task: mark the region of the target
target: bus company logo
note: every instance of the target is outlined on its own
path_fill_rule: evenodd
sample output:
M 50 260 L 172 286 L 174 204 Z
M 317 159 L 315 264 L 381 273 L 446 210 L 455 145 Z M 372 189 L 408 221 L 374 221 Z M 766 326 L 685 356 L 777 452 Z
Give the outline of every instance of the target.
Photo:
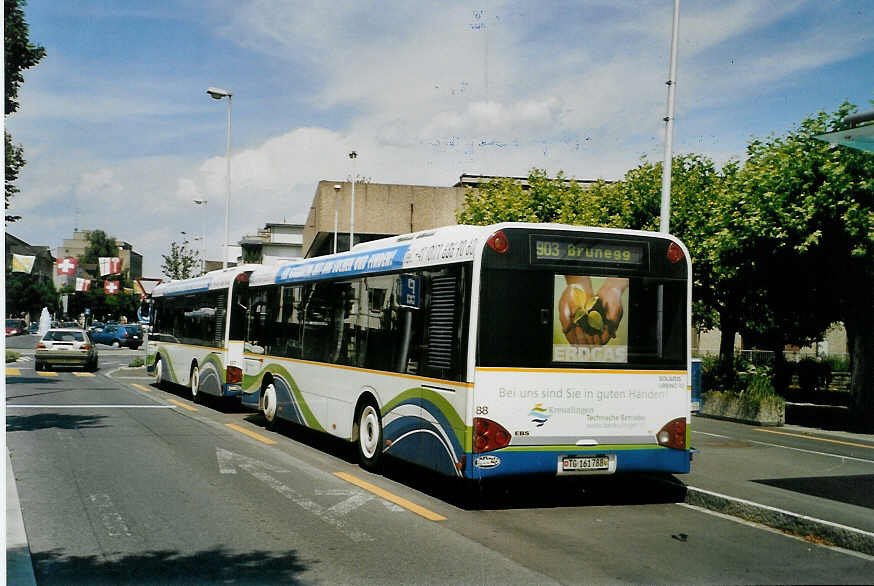
M 551 416 L 548 412 L 546 408 L 544 408 L 542 403 L 536 403 L 529 413 L 529 417 L 531 417 L 531 421 L 536 424 L 537 427 L 541 427 L 548 421 Z
M 474 466 L 481 469 L 489 469 L 498 467 L 501 463 L 500 458 L 494 455 L 481 455 L 474 460 Z

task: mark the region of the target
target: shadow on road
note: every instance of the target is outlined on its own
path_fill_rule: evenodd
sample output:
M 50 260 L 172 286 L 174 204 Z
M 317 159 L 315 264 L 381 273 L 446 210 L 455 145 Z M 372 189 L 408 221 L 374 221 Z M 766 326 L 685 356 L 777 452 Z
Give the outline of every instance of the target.
M 874 473 L 865 475 L 805 477 L 754 480 L 754 482 L 796 492 L 867 508 L 874 509 Z
M 54 378 L 42 377 L 35 375 L 29 376 L 27 375 L 20 376 L 8 377 L 5 382 L 7 387 L 22 384 L 37 384 L 54 385 L 59 384 L 62 380 Z
M 49 429 L 59 429 L 70 430 L 86 428 L 98 428 L 107 427 L 99 423 L 106 417 L 95 415 L 84 415 L 49 413 L 42 413 L 30 415 L 7 415 L 6 422 L 6 432 L 31 431 Z
M 32 555 L 36 577 L 39 584 L 224 584 L 258 584 L 273 583 L 292 584 L 299 583 L 297 576 L 309 568 L 299 560 L 296 551 L 280 552 L 255 551 L 242 553 L 231 552 L 223 548 L 215 548 L 189 555 L 169 550 L 154 551 L 118 556 L 67 556 L 59 549 Z
M 515 477 L 484 481 L 465 480 L 455 477 L 448 477 L 386 455 L 381 473 L 387 478 L 459 507 L 469 509 L 504 509 L 628 505 L 684 502 L 686 494 L 685 485 L 676 477 L 666 474 L 619 474 L 608 476 L 568 477 L 560 478 L 553 476 Z M 357 450 L 353 443 L 295 424 L 279 421 L 274 430 L 291 439 L 350 463 L 357 463 Z M 244 420 L 264 428 L 265 422 L 262 413 L 253 413 Z
M 527 509 L 565 507 L 610 506 L 653 504 L 684 502 L 686 490 L 684 484 L 671 475 L 637 474 L 629 473 L 607 476 L 573 477 L 537 476 L 513 477 L 485 480 L 464 480 L 446 477 L 397 460 L 387 459 L 384 469 L 385 476 L 461 508 L 483 510 Z

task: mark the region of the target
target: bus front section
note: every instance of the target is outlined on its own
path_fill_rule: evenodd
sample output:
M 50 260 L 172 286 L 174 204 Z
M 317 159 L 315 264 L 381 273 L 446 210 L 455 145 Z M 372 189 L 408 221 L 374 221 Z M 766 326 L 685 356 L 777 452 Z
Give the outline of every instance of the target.
M 481 260 L 470 453 L 465 473 L 471 478 L 531 474 L 584 475 L 634 471 L 689 472 L 691 456 L 689 445 L 690 397 L 688 378 L 690 360 L 689 337 L 691 322 L 691 267 L 686 249 L 673 237 L 656 233 L 572 227 L 504 225 L 489 239 Z

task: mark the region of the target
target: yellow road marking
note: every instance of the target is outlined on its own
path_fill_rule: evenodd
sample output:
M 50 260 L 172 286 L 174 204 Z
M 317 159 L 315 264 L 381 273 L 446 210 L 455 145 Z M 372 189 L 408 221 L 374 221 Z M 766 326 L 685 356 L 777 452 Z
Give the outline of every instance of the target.
M 56 372 L 51 371 L 47 372 L 39 372 L 35 373 L 39 376 L 46 377 L 57 377 L 58 373 Z
M 177 400 L 173 399 L 168 399 L 169 402 L 191 412 L 195 412 L 198 410 L 197 409 L 189 405 Z
M 151 392 L 152 389 L 151 389 L 147 387 L 136 383 L 132 383 L 132 386 L 140 390 L 147 392 Z
M 9 376 L 18 376 L 22 373 L 20 373 L 20 369 L 16 368 L 6 368 L 6 375 Z
M 858 447 L 870 449 L 874 449 L 874 445 L 870 445 L 844 441 L 818 437 L 808 435 L 762 429 L 756 429 L 756 431 L 775 434 L 819 441 L 855 447 Z
M 441 521 L 446 520 L 446 517 L 440 515 L 399 496 L 395 495 L 350 474 L 342 472 L 335 472 L 334 475 L 348 482 L 375 494 L 380 497 L 386 500 L 396 504 L 429 520 L 436 521 Z
M 97 376 L 93 373 L 85 372 L 73 372 L 74 376 L 83 377 L 92 377 Z
M 231 423 L 230 424 L 226 424 L 226 426 L 252 438 L 264 443 L 270 445 L 276 444 L 277 442 L 269 438 L 235 424 Z

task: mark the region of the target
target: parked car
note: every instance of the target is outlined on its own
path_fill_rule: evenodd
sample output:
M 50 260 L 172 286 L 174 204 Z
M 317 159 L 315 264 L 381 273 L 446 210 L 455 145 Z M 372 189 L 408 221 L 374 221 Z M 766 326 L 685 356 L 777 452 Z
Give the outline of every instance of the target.
M 39 329 L 39 323 L 37 322 L 32 322 L 28 327 L 27 333 L 30 334 L 37 334 Z
M 48 329 L 37 344 L 35 354 L 35 370 L 40 371 L 53 365 L 70 366 L 80 366 L 87 370 L 93 371 L 98 369 L 98 356 L 95 345 L 87 333 L 83 329 L 66 328 Z
M 116 347 L 124 346 L 136 349 L 143 343 L 143 336 L 142 329 L 138 326 L 134 325 L 112 324 L 108 324 L 100 331 L 96 331 L 90 335 L 95 342 Z
M 6 319 L 6 336 L 12 336 L 25 334 L 27 331 L 27 325 L 24 319 L 16 319 L 12 318 L 10 319 Z

